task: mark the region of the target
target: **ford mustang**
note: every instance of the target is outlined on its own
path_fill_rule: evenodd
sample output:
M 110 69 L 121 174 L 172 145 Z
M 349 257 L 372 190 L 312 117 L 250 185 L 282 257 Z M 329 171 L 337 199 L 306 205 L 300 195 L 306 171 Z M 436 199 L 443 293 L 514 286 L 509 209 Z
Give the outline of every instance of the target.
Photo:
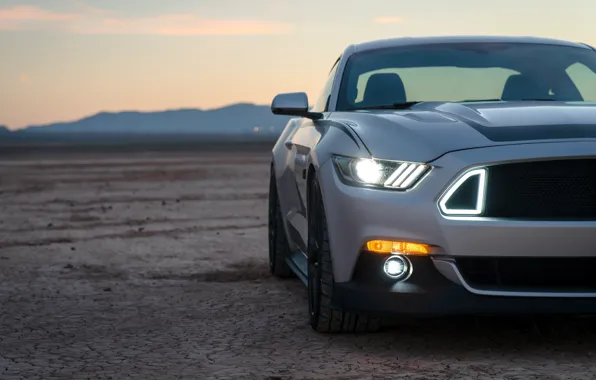
M 281 278 L 298 277 L 307 287 L 310 324 L 318 332 L 362 332 L 379 330 L 385 316 L 424 316 L 517 313 L 531 314 L 596 313 L 596 74 L 596 50 L 587 44 L 532 37 L 463 36 L 400 38 L 349 45 L 333 65 L 320 95 L 311 106 L 306 93 L 279 93 L 271 103 L 272 114 L 291 116 L 272 150 L 269 204 L 269 261 L 272 274 Z

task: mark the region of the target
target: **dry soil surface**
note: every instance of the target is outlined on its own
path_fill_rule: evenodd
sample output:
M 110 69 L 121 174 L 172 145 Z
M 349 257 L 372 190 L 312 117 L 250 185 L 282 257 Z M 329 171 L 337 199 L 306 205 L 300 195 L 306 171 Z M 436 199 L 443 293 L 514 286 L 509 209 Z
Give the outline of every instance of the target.
M 270 276 L 267 265 L 266 216 L 268 153 L 262 153 L 152 154 L 13 158 L 0 162 L 0 379 L 134 378 L 139 379 L 477 379 L 588 379 L 596 377 L 596 330 L 593 319 L 569 319 L 540 323 L 494 319 L 466 319 L 408 322 L 377 334 L 320 336 L 308 327 L 305 287 L 296 280 L 281 281 Z

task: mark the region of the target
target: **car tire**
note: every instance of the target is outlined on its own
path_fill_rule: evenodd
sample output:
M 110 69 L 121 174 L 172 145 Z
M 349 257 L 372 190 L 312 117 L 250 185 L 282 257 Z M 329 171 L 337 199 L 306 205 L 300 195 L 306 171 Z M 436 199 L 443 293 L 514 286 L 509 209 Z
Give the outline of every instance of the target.
M 284 228 L 280 207 L 273 167 L 272 165 L 271 170 L 269 191 L 268 220 L 269 263 L 270 273 L 279 278 L 289 278 L 294 277 L 294 273 L 288 265 L 286 261 L 290 254 L 288 242 Z
M 308 200 L 308 297 L 310 320 L 311 327 L 317 332 L 326 333 L 350 333 L 375 332 L 381 329 L 382 321 L 380 317 L 359 313 L 345 311 L 333 305 L 331 301 L 333 296 L 334 286 L 334 278 L 332 268 L 332 257 L 329 245 L 325 209 L 316 173 L 313 173 L 314 179 L 310 182 Z

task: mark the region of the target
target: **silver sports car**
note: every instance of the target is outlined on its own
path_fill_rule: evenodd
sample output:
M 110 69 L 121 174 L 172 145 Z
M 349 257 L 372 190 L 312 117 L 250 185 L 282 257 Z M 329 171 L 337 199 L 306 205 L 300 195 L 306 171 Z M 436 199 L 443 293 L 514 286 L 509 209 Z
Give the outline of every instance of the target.
M 596 313 L 596 73 L 596 50 L 586 44 L 539 38 L 469 37 L 397 38 L 348 46 L 333 65 L 321 95 L 311 107 L 305 93 L 278 94 L 270 105 L 274 114 L 292 116 L 272 150 L 269 205 L 269 257 L 272 274 L 281 277 L 298 276 L 308 287 L 310 323 L 317 332 L 371 331 L 380 328 L 383 315 L 409 315 L 413 316 L 493 313 Z

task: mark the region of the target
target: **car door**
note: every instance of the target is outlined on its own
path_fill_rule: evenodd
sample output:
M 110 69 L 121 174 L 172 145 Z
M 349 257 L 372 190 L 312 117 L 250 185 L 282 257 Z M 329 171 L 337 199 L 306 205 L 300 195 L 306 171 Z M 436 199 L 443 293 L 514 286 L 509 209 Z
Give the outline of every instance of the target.
M 307 185 L 306 179 L 309 162 L 308 158 L 311 151 L 318 142 L 321 136 L 321 125 L 324 121 L 308 119 L 304 118 L 295 133 L 291 138 L 295 181 L 299 198 L 300 207 L 289 221 L 295 235 L 294 239 L 296 243 L 304 253 L 307 249 L 307 227 L 306 204 Z M 336 73 L 339 61 L 338 59 L 329 73 L 328 79 L 316 104 L 312 107 L 311 111 L 316 112 L 327 112 L 328 104 Z

